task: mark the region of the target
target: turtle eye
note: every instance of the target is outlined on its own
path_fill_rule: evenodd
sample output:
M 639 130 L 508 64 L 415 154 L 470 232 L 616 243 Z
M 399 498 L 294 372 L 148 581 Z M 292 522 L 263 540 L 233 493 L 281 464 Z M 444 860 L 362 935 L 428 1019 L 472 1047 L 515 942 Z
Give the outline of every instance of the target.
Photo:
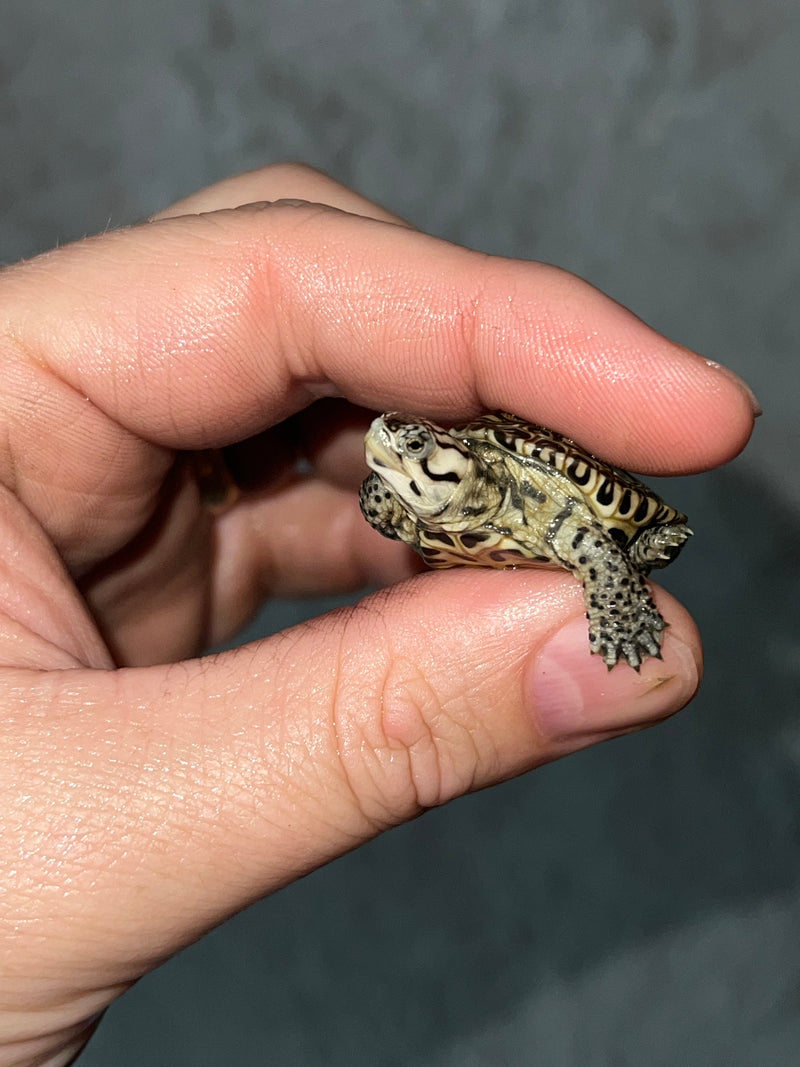
M 405 436 L 402 442 L 402 449 L 405 454 L 416 460 L 420 460 L 425 458 L 431 454 L 434 446 L 434 442 L 431 436 L 424 431 L 419 430 L 411 432 Z

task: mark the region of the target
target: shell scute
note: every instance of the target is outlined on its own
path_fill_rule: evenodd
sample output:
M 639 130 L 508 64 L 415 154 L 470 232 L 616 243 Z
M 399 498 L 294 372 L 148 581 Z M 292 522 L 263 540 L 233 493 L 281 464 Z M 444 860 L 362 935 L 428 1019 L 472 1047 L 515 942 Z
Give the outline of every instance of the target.
M 539 461 L 564 474 L 582 494 L 599 519 L 617 523 L 630 539 L 638 529 L 656 523 L 685 522 L 686 516 L 665 503 L 656 493 L 627 472 L 608 463 L 584 449 L 571 438 L 543 427 L 527 423 L 506 412 L 497 412 L 480 418 L 453 430 L 463 442 L 488 441 L 510 454 Z

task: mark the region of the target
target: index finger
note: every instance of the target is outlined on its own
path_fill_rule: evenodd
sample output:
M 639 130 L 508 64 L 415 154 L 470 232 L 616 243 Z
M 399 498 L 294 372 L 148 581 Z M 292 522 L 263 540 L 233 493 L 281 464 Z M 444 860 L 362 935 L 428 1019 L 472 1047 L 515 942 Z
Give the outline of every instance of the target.
M 447 421 L 502 407 L 571 435 L 612 461 L 644 472 L 671 473 L 701 470 L 729 459 L 744 446 L 752 426 L 752 407 L 745 389 L 734 377 L 669 341 L 582 280 L 550 266 L 481 255 L 403 227 L 314 204 L 279 202 L 159 221 L 80 242 L 26 263 L 0 276 L 2 332 L 22 359 L 44 366 L 122 427 L 156 444 L 180 448 L 213 447 L 250 436 L 323 395 L 342 395 L 370 409 L 400 408 Z

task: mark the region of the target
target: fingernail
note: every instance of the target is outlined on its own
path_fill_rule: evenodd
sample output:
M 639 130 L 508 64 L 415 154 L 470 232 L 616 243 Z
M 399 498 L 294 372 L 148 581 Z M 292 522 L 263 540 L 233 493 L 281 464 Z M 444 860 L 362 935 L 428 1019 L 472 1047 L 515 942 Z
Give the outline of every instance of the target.
M 589 653 L 586 620 L 580 617 L 570 621 L 549 639 L 530 665 L 526 683 L 529 706 L 542 733 L 552 739 L 609 732 L 651 724 L 680 709 L 692 698 L 699 684 L 700 667 L 691 648 L 667 630 L 662 651 L 663 659 L 647 658 L 638 673 L 623 662 L 609 671 L 600 657 Z
M 763 414 L 763 409 L 753 391 L 747 383 L 737 374 L 728 367 L 713 360 L 707 359 L 703 359 L 707 366 L 722 374 L 735 383 L 744 391 L 749 398 L 754 417 L 758 417 Z

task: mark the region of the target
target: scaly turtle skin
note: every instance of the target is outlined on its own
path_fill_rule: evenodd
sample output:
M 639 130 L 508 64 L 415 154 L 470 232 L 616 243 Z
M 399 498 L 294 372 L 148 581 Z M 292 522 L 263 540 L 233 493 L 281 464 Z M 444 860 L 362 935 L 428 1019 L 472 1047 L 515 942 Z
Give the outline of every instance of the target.
M 591 651 L 600 655 L 610 670 L 621 659 L 637 670 L 647 656 L 659 657 L 665 621 L 654 605 L 645 578 L 651 569 L 671 563 L 690 534 L 685 518 L 632 476 L 601 461 L 568 438 L 501 412 L 446 430 L 423 419 L 392 413 L 375 418 L 365 439 L 367 463 L 373 470 L 361 486 L 360 506 L 367 521 L 387 537 L 402 540 L 418 551 L 429 565 L 436 568 L 471 565 L 499 568 L 557 565 L 573 572 L 584 588 Z

